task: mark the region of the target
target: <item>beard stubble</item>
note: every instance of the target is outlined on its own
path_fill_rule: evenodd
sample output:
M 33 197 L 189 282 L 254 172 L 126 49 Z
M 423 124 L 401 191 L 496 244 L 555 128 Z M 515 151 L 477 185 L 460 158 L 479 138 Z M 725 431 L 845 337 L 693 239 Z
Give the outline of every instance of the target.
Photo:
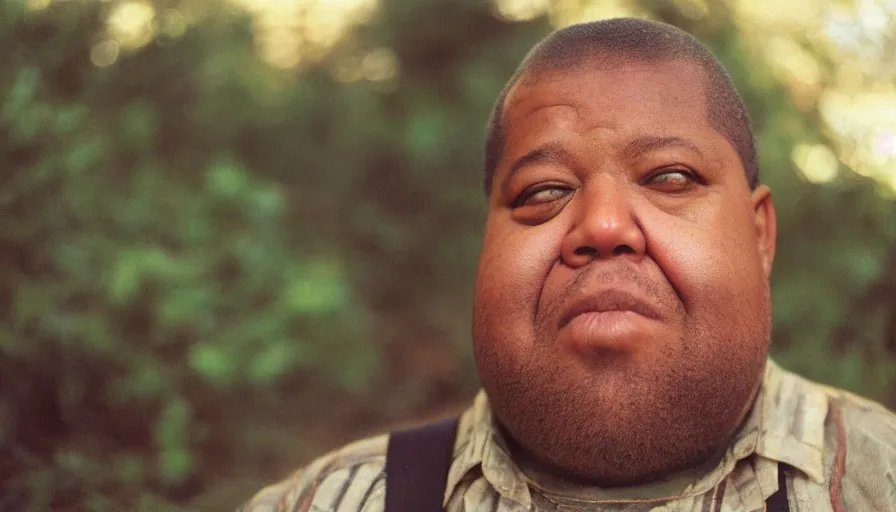
M 588 279 L 612 279 L 627 278 L 616 269 L 612 275 L 584 276 L 571 282 L 563 297 L 551 306 L 537 308 L 533 322 L 531 351 L 511 346 L 525 338 L 503 335 L 488 318 L 474 315 L 474 337 L 483 336 L 474 343 L 477 366 L 493 410 L 515 454 L 530 459 L 564 479 L 607 487 L 640 484 L 653 481 L 667 474 L 702 464 L 730 439 L 748 411 L 756 393 L 764 368 L 770 334 L 770 307 L 767 289 L 760 307 L 751 314 L 740 315 L 739 322 L 727 322 L 728 330 L 704 328 L 719 321 L 686 316 L 680 301 L 671 309 L 672 294 L 665 295 L 635 274 L 627 275 L 666 310 L 680 311 L 683 319 L 680 339 L 652 341 L 662 343 L 656 365 L 640 369 L 626 352 L 607 353 L 605 358 L 575 365 L 557 356 L 556 329 L 550 323 L 566 295 L 572 295 Z

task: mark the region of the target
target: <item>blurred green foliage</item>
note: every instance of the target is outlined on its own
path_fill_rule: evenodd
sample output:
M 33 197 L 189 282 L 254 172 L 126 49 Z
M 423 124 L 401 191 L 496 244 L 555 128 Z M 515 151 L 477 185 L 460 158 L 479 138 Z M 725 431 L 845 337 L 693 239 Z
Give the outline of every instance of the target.
M 0 293 L 0 510 L 213 510 L 233 508 L 259 486 L 343 440 L 462 402 L 478 387 L 468 347 L 470 299 L 483 215 L 480 160 L 485 118 L 499 89 L 533 42 L 550 29 L 545 20 L 514 24 L 497 18 L 483 1 L 384 0 L 374 21 L 351 32 L 322 60 L 297 71 L 271 68 L 256 56 L 249 17 L 235 10 L 210 11 L 175 39 L 163 36 L 103 69 L 91 64 L 91 54 L 113 2 L 58 2 L 43 10 L 27 10 L 22 0 L 0 0 Z M 726 10 L 713 11 L 711 20 L 694 21 L 666 3 L 643 0 L 640 5 L 655 17 L 682 26 L 709 44 L 730 70 L 753 113 L 762 155 L 763 180 L 774 189 L 779 216 L 779 248 L 774 281 L 775 354 L 783 365 L 811 377 L 896 405 L 896 208 L 866 180 L 842 168 L 842 178 L 824 186 L 810 184 L 795 174 L 790 155 L 795 144 L 827 140 L 816 112 L 797 110 L 763 61 L 745 49 Z M 386 81 L 341 83 L 333 75 L 340 62 L 374 48 L 388 48 L 396 54 L 399 73 Z M 157 0 L 159 10 L 184 4 Z

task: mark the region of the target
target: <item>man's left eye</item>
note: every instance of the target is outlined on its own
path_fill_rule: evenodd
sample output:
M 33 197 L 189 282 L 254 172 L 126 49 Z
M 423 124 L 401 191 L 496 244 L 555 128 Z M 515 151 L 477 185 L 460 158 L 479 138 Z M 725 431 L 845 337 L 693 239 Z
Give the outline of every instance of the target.
M 556 187 L 551 187 L 536 191 L 527 197 L 526 202 L 532 204 L 546 203 L 563 197 L 568 194 L 568 190 Z
M 683 169 L 671 169 L 656 173 L 651 176 L 645 181 L 645 185 L 651 185 L 666 188 L 687 188 L 695 184 L 700 183 L 700 178 L 694 172 Z

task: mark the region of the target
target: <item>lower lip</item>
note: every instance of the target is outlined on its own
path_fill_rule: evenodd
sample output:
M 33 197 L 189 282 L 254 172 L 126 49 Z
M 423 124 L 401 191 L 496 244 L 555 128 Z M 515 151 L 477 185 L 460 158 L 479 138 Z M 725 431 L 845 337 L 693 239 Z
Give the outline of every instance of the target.
M 561 335 L 576 348 L 589 350 L 602 349 L 620 349 L 630 344 L 644 340 L 656 321 L 632 311 L 622 310 L 615 311 L 589 312 L 575 316 L 562 330 Z

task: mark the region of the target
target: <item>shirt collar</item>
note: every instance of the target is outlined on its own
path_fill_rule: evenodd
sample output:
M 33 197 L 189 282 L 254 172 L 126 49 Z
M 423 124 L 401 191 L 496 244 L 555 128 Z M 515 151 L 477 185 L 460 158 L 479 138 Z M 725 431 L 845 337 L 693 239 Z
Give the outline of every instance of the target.
M 517 502 L 527 510 L 531 507 L 531 495 L 523 474 L 510 456 L 505 442 L 498 429 L 484 391 L 479 391 L 472 406 L 460 418 L 455 445 L 455 456 L 449 471 L 443 506 L 447 504 L 456 487 L 467 473 L 479 466 L 485 478 L 502 497 Z
M 824 427 L 828 409 L 828 396 L 821 387 L 781 368 L 775 362 L 768 360 L 761 396 L 757 404 L 761 409 L 761 426 L 755 447 L 755 453 L 763 457 L 790 465 L 806 474 L 813 481 L 820 484 L 824 483 Z
M 826 396 L 819 387 L 782 369 L 769 358 L 766 365 L 762 383 L 750 413 L 731 441 L 726 455 L 715 469 L 688 489 L 689 493 L 705 492 L 715 486 L 731 472 L 738 461 L 754 454 L 795 467 L 817 483 L 824 483 L 824 425 L 828 404 Z M 449 472 L 443 505 L 447 503 L 464 476 L 478 466 L 486 480 L 502 497 L 518 503 L 526 509 L 531 507 L 531 495 L 523 473 L 512 459 L 497 426 L 484 391 L 479 391 L 471 407 L 460 418 L 453 459 Z

